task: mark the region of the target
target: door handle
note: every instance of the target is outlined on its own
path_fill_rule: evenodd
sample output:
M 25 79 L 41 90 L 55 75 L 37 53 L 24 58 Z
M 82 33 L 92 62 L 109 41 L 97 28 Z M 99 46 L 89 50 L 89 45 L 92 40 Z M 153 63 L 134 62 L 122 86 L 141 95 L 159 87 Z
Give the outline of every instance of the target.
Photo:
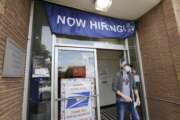
M 100 95 L 93 95 L 89 96 L 76 96 L 72 98 L 73 97 L 69 98 L 56 98 L 55 101 L 64 101 L 76 98 L 87 98 L 98 97 Z

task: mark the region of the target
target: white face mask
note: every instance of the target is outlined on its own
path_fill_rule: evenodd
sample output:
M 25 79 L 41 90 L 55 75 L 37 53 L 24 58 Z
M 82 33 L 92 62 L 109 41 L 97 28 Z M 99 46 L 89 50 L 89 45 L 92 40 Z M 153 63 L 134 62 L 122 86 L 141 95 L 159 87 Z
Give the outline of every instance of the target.
M 126 72 L 131 72 L 131 68 L 129 66 L 125 66 L 124 69 Z

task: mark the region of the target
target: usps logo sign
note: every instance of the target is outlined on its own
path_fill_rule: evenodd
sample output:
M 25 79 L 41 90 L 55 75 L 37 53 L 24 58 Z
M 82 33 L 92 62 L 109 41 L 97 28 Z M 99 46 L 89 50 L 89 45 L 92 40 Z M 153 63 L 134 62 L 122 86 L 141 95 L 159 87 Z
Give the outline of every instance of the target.
M 92 84 L 93 80 L 92 79 L 82 78 L 73 78 L 71 79 L 64 79 L 61 81 L 63 86 L 62 88 L 61 86 L 61 94 L 62 92 L 64 93 L 60 95 L 62 96 L 60 97 L 67 98 L 67 100 L 61 102 L 61 120 L 95 120 L 95 106 L 94 108 L 95 103 L 94 100 L 96 99 L 92 99 L 91 96 L 92 94 L 93 96 L 94 92 Z
M 79 93 L 74 93 L 74 96 L 69 97 L 67 103 L 66 109 L 69 109 L 83 107 L 88 106 L 89 100 L 90 92 L 81 92 Z

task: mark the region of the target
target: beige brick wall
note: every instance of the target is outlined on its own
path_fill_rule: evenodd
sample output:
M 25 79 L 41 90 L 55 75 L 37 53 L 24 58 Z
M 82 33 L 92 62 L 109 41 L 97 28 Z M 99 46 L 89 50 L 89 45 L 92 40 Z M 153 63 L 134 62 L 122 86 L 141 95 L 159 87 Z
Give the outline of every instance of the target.
M 16 43 L 17 45 L 26 50 L 27 42 L 28 26 L 29 18 L 30 4 L 30 0 L 0 0 L 0 120 L 20 120 L 21 118 L 22 104 L 23 94 L 23 90 L 24 78 L 3 78 L 2 75 L 2 71 L 4 55 L 5 50 L 6 38 L 9 37 L 13 39 Z
M 173 57 L 174 57 L 175 67 L 177 75 L 177 79 L 178 79 L 180 85 L 180 35 L 178 35 L 179 36 L 175 38 L 170 41 L 174 44 L 170 47 L 172 47 Z M 180 34 L 180 0 L 173 0 L 173 6 L 175 13 L 177 24 L 178 29 L 178 33 Z
M 180 11 L 175 11 L 174 7 L 175 1 L 171 0 L 165 0 L 156 7 L 142 17 L 139 21 L 139 29 L 138 31 L 140 40 L 140 44 L 142 55 L 142 59 L 145 78 L 145 81 L 147 92 L 150 115 L 151 120 L 180 120 L 180 84 L 178 77 L 180 66 L 180 34 L 178 30 L 178 24 L 176 12 L 180 14 Z M 180 3 L 179 6 L 180 9 Z

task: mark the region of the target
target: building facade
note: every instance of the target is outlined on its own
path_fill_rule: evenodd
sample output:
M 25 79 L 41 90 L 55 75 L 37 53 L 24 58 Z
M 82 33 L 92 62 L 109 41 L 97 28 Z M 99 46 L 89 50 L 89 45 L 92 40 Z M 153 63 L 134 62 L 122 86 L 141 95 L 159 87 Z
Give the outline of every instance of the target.
M 154 8 L 148 13 L 141 17 L 139 21 L 139 37 L 142 55 L 143 66 L 146 85 L 148 103 L 151 120 L 155 120 L 157 119 L 162 120 L 179 119 L 179 91 L 179 55 L 180 57 L 179 48 L 180 50 L 179 41 L 179 16 L 178 8 L 179 4 L 177 0 L 163 0 L 159 5 Z
M 180 2 L 177 0 L 163 0 L 155 7 L 138 19 L 138 26 L 137 33 L 133 36 L 126 40 L 108 39 L 95 39 L 84 37 L 80 37 L 61 35 L 56 35 L 52 34 L 50 28 L 48 20 L 42 1 L 20 0 L 1 0 L 0 3 L 0 120 L 19 120 L 23 119 L 34 120 L 53 120 L 63 118 L 62 104 L 64 103 L 55 99 L 62 97 L 63 89 L 62 83 L 58 80 L 65 80 L 71 78 L 78 79 L 87 78 L 86 84 L 91 77 L 95 80 L 91 84 L 98 82 L 102 85 L 93 86 L 96 94 L 101 96 L 93 96 L 91 103 L 95 105 L 94 106 L 92 114 L 97 120 L 104 115 L 99 113 L 104 105 L 109 105 L 113 104 L 114 99 L 110 99 L 106 101 L 101 99 L 113 97 L 100 93 L 108 88 L 107 81 L 101 75 L 106 74 L 106 77 L 113 78 L 110 75 L 115 73 L 117 69 L 118 61 L 121 57 L 130 61 L 135 67 L 137 72 L 140 76 L 139 91 L 141 96 L 142 102 L 139 112 L 143 120 L 178 120 L 180 117 L 180 44 L 179 36 L 180 38 L 179 26 L 180 22 L 179 18 L 180 14 L 179 10 Z M 8 77 L 4 76 L 4 66 L 8 39 L 10 39 L 16 47 L 22 50 L 26 57 L 23 76 Z M 76 67 L 69 64 L 76 60 Z M 104 65 L 107 65 L 106 68 L 113 68 L 104 70 Z M 77 61 L 80 59 L 84 60 L 84 63 Z M 108 91 L 105 91 L 110 95 L 113 94 Z M 89 71 L 86 75 L 83 71 Z M 98 46 L 91 47 L 92 44 Z M 81 71 L 77 73 L 74 71 Z M 77 56 L 72 56 L 73 54 Z
M 0 84 L 1 93 L 0 98 L 0 109 L 1 113 L 0 118 L 2 120 L 9 120 L 13 119 L 15 120 L 19 120 L 21 119 L 22 109 L 23 98 L 24 84 L 24 77 L 16 78 L 4 78 L 2 77 L 3 69 L 4 57 L 5 53 L 5 49 L 7 37 L 8 37 L 14 40 L 17 46 L 18 46 L 26 51 L 28 39 L 28 33 L 30 10 L 31 2 L 30 0 L 26 1 L 20 0 L 14 1 L 8 0 L 1 0 L 0 3 L 0 47 L 0 57 L 0 70 L 1 77 L 0 79 L 1 83 Z

